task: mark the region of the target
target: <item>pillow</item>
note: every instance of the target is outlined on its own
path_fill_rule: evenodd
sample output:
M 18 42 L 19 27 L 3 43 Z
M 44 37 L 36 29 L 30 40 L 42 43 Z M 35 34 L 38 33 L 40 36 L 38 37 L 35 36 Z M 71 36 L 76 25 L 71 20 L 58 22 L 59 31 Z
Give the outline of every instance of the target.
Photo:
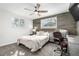
M 63 29 L 58 30 L 60 31 L 63 37 L 66 37 L 68 35 L 68 31 Z
M 48 32 L 44 32 L 43 35 L 45 36 L 49 36 L 49 33 Z
M 48 36 L 50 34 L 48 32 L 40 31 L 39 32 L 38 31 L 36 35 L 41 36 Z
M 39 36 L 40 36 L 44 34 L 44 32 L 42 31 L 40 31 L 35 34 Z

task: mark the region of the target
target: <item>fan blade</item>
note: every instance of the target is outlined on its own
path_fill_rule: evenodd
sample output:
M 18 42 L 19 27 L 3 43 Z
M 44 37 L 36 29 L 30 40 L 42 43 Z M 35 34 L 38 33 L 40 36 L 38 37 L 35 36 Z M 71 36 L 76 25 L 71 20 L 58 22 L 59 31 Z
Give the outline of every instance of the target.
M 40 13 L 41 11 L 41 13 L 45 13 L 49 11 L 42 10 L 38 10 L 40 11 L 36 11 Z
M 24 10 L 33 11 L 33 10 L 26 8 L 24 8 Z

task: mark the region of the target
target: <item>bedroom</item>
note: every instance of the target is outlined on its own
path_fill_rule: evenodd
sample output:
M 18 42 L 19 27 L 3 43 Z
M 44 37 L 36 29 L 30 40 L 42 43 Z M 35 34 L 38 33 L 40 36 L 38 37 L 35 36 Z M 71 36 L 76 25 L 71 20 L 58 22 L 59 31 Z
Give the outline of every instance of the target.
M 75 55 L 73 56 L 79 55 L 78 50 L 79 49 L 78 44 L 79 43 L 78 40 L 79 36 L 78 38 L 79 30 L 78 32 L 79 25 L 78 27 L 79 22 L 77 21 L 75 21 L 74 17 L 73 17 L 71 12 L 70 14 L 69 8 L 73 6 L 71 5 L 75 5 L 74 4 L 66 3 L 0 3 L 0 53 L 1 51 L 0 56 L 59 56 L 61 55 L 61 51 L 53 51 L 58 49 L 55 49 L 59 47 L 59 45 L 53 43 L 53 32 L 58 31 L 64 32 L 63 37 L 64 35 L 68 36 L 65 38 L 68 38 L 69 50 L 67 55 L 70 56 Z M 27 38 L 28 40 L 26 44 L 26 41 L 22 41 L 19 39 L 24 39 Z M 16 45 L 20 43 L 24 43 L 21 45 Z M 36 49 L 30 50 L 31 49 L 32 49 L 32 47 Z M 32 42 L 32 39 L 36 40 Z M 50 40 L 49 40 L 49 36 L 51 37 Z M 48 21 L 48 24 L 46 24 L 44 23 L 47 23 Z M 46 25 L 44 27 L 44 24 Z M 36 50 L 35 51 L 35 52 L 32 51 Z M 20 41 L 22 42 L 17 42 Z M 30 37 L 30 41 L 29 39 Z M 51 41 L 49 42 L 47 41 Z M 29 47 L 30 49 L 28 49 Z M 38 45 L 40 46 L 37 46 Z M 28 48 L 27 47 L 28 45 Z M 36 51 L 37 50 L 39 51 Z

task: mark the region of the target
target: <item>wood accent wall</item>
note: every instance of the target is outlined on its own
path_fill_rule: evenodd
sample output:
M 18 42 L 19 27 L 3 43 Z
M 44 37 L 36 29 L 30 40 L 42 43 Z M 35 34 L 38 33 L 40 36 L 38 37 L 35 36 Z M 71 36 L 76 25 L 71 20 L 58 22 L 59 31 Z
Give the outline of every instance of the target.
M 43 30 L 41 31 L 47 31 L 51 32 L 56 30 L 54 29 L 41 29 L 40 24 L 40 20 L 47 18 L 48 18 L 52 17 L 57 16 L 57 29 L 64 29 L 68 30 L 68 33 L 71 34 L 76 35 L 77 34 L 76 31 L 76 23 L 72 16 L 69 12 L 67 12 L 65 13 L 59 14 L 50 16 L 37 19 L 34 19 L 33 22 L 33 27 L 38 27 L 37 31 L 38 30 L 39 31 Z

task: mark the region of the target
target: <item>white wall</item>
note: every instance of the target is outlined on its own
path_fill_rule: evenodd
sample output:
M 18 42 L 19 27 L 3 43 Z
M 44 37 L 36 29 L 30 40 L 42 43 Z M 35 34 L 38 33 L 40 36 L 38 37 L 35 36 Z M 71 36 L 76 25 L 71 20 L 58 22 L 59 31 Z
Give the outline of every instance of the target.
M 25 34 L 29 34 L 30 30 L 32 27 L 32 20 L 28 19 L 27 17 L 19 16 L 10 12 L 9 11 L 0 9 L 0 46 L 8 44 L 13 43 L 17 41 L 16 39 L 21 36 Z M 25 19 L 25 26 L 23 27 L 16 27 L 12 24 L 13 22 L 14 17 L 22 18 Z

